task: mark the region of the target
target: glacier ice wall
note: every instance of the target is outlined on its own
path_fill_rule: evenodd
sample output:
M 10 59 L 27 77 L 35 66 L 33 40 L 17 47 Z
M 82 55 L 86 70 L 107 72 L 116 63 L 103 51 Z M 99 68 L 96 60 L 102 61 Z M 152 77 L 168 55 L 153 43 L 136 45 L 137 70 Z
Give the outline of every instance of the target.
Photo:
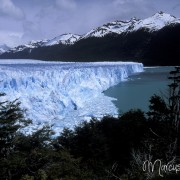
M 27 109 L 27 117 L 33 120 L 33 125 L 29 128 L 37 128 L 45 123 L 50 124 L 54 124 L 54 129 L 57 133 L 59 131 L 64 127 L 72 127 L 78 123 L 93 116 L 96 117 L 101 117 L 102 115 L 109 114 L 113 115 L 117 114 L 117 109 L 112 102 L 112 98 L 105 96 L 102 92 L 112 86 L 126 79 L 130 75 L 134 73 L 143 71 L 143 66 L 141 63 L 125 62 L 107 62 L 85 63 L 74 63 L 52 62 L 48 62 L 32 60 L 0 60 L 0 92 L 3 92 L 7 94 L 6 98 L 9 100 L 13 100 L 18 98 L 21 103 L 22 108 Z

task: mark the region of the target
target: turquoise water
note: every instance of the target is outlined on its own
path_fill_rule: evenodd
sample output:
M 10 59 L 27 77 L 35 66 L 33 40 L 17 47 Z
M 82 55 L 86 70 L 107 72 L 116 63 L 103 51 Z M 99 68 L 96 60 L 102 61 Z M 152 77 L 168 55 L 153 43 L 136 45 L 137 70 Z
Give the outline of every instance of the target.
M 168 76 L 170 71 L 174 70 L 174 67 L 151 67 L 149 68 L 144 68 L 144 72 L 133 75 L 129 77 L 128 77 L 127 81 L 122 82 L 117 85 L 110 88 L 106 91 L 103 93 L 108 96 L 116 98 L 117 100 L 113 102 L 119 110 L 120 114 L 121 113 L 125 112 L 131 109 L 134 109 L 139 108 L 145 111 L 148 111 L 149 102 L 150 98 L 153 94 L 162 95 L 162 92 L 163 93 L 167 92 L 169 83 Z

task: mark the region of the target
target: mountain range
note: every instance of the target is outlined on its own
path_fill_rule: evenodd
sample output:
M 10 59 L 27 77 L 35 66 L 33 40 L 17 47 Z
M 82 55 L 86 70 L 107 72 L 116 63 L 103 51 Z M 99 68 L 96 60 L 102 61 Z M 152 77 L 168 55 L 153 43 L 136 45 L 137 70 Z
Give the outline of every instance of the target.
M 134 18 L 126 21 L 114 21 L 100 26 L 83 35 L 68 34 L 64 34 L 49 40 L 30 41 L 30 43 L 12 48 L 8 48 L 6 45 L 0 46 L 0 59 L 33 59 L 48 60 L 84 62 L 87 61 L 134 61 L 141 62 L 145 65 L 180 65 L 180 61 L 178 60 L 180 51 L 180 19 L 168 14 L 161 12 L 159 12 L 150 17 L 143 20 Z

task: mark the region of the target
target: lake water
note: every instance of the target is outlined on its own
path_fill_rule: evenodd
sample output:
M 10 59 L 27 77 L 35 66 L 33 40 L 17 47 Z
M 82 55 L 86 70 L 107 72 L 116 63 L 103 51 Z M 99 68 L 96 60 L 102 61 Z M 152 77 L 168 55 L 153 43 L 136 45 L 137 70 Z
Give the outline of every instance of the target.
M 148 68 L 144 67 L 144 72 L 133 75 L 129 77 L 128 77 L 127 81 L 122 82 L 117 85 L 110 88 L 106 91 L 104 93 L 105 95 L 116 98 L 117 100 L 113 102 L 119 110 L 120 114 L 129 110 L 139 108 L 145 111 L 148 111 L 149 102 L 150 98 L 153 94 L 161 95 L 163 93 L 167 92 L 168 86 L 167 86 L 170 82 L 168 79 L 169 72 L 175 69 L 173 68 L 175 67 L 152 67 Z

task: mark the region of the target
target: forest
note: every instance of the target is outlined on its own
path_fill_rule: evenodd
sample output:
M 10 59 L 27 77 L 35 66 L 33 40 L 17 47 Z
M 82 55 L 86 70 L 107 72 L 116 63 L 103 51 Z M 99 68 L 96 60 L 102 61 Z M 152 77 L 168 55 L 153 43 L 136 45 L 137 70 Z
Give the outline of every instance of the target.
M 132 109 L 127 112 L 116 117 L 109 116 L 105 116 L 101 119 L 92 118 L 89 122 L 84 122 L 72 129 L 65 128 L 58 136 L 54 136 L 53 128 L 48 126 L 35 130 L 30 134 L 23 133 L 23 129 L 31 124 L 31 120 L 26 119 L 24 115 L 24 110 L 20 108 L 20 102 L 17 100 L 11 101 L 0 101 L 0 179 L 3 180 L 92 180 L 120 180 L 169 179 L 180 179 L 180 128 L 179 124 L 180 118 L 180 67 L 177 67 L 169 73 L 169 78 L 171 82 L 161 95 L 153 94 L 149 101 L 149 112 L 144 112 L 139 109 Z M 166 169 L 157 164 L 152 168 L 148 169 L 144 167 L 146 161 L 154 163 L 158 159 L 162 164 L 166 164 Z M 1 94 L 1 98 L 6 94 Z

